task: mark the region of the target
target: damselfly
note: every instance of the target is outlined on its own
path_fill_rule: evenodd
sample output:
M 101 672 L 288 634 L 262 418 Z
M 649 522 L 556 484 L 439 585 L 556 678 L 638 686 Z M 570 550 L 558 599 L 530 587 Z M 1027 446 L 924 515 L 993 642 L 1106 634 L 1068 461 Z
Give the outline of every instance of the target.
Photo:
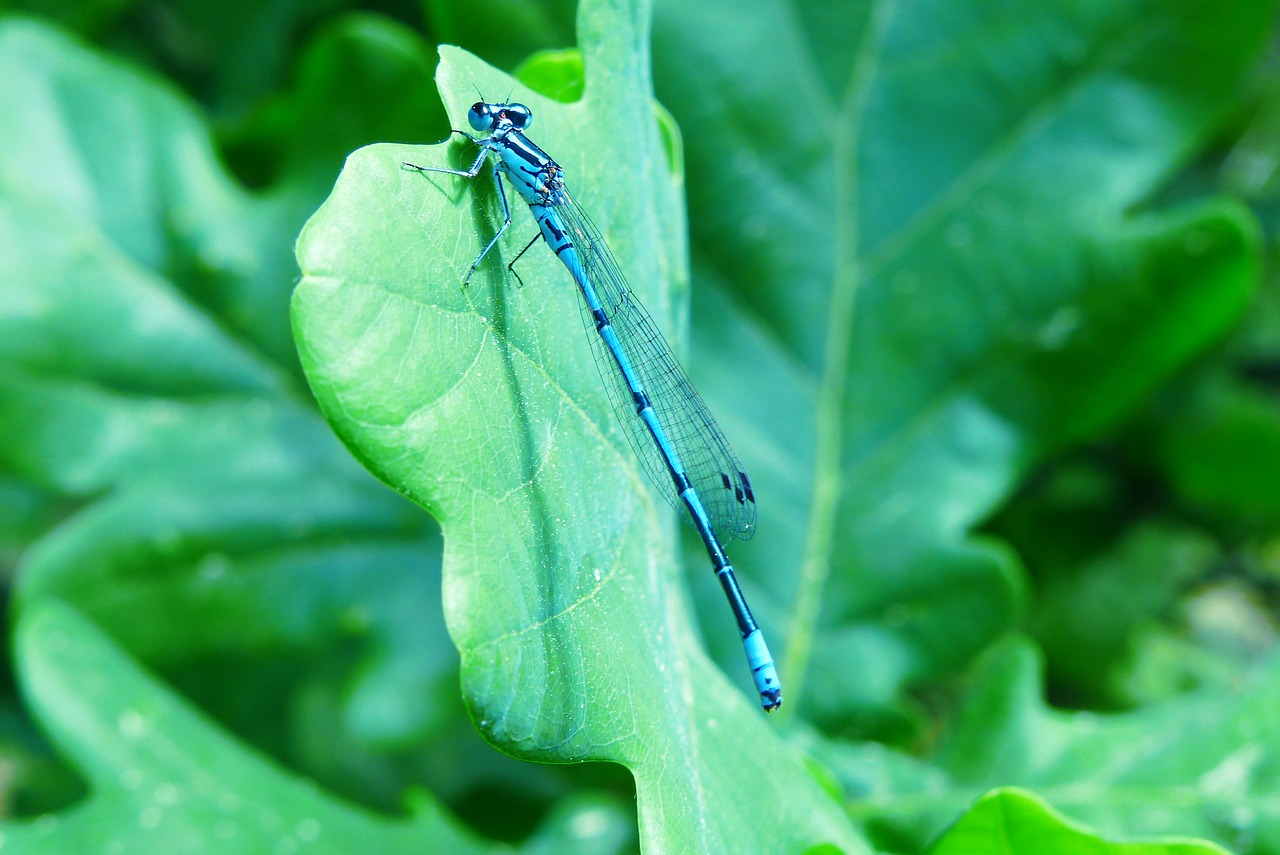
M 652 482 L 672 506 L 685 512 L 700 535 L 736 620 L 763 709 L 771 712 L 783 703 L 776 668 L 721 543 L 726 538 L 748 539 L 755 531 L 755 502 L 750 481 L 717 424 L 647 311 L 639 304 L 601 234 L 565 188 L 562 168 L 523 133 L 533 118 L 528 106 L 477 102 L 468 111 L 468 121 L 479 137 L 454 129 L 480 147 L 475 160 L 466 171 L 403 163 L 404 168 L 476 178 L 491 154 L 504 223 L 471 264 L 466 282 L 512 221 L 501 175 L 505 175 L 528 205 L 546 242 L 568 269 L 584 299 L 584 320 L 590 332 L 598 368 L 616 413 Z M 536 241 L 536 235 L 507 267 L 514 273 L 513 265 Z

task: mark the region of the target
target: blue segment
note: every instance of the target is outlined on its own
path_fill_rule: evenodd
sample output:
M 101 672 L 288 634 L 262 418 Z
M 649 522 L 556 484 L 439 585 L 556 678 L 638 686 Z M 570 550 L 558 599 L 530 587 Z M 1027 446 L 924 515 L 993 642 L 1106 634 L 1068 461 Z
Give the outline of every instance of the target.
M 782 705 L 781 688 L 773 661 L 721 545 L 726 538 L 748 539 L 754 533 L 756 512 L 751 483 L 723 434 L 647 311 L 636 299 L 602 235 L 564 187 L 562 168 L 522 133 L 533 117 L 525 105 L 476 103 L 467 115 L 472 128 L 490 135 L 477 138 L 458 130 L 481 148 L 469 171 L 403 165 L 422 172 L 442 172 L 475 179 L 485 159 L 492 153 L 495 178 L 502 172 L 529 206 L 544 239 L 580 288 L 584 301 L 584 322 L 591 334 L 596 362 L 613 406 L 633 449 L 654 485 L 672 506 L 685 514 L 699 532 L 737 622 L 762 707 L 768 712 Z M 511 219 L 501 180 L 497 184 L 505 218 L 499 236 Z M 471 266 L 472 272 L 497 241 L 496 234 Z
M 773 660 L 761 631 L 757 628 L 743 639 L 744 650 L 759 694 L 766 709 L 771 711 L 782 704 L 780 683 Z

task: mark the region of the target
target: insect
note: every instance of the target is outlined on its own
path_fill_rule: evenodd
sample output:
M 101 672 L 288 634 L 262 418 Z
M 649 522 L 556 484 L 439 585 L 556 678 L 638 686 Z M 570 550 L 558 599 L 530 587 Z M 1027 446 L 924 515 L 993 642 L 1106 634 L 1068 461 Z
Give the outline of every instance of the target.
M 625 428 L 631 445 L 655 487 L 677 511 L 683 511 L 699 533 L 737 622 L 746 655 L 763 708 L 769 712 L 782 705 L 781 685 L 770 653 L 722 546 L 727 538 L 747 539 L 754 533 L 756 512 L 751 482 L 721 430 L 652 319 L 636 297 L 598 229 L 565 188 L 563 169 L 524 134 L 533 119 L 529 107 L 516 103 L 475 103 L 467 113 L 470 126 L 485 137 L 454 129 L 477 145 L 480 151 L 467 171 L 403 163 L 406 169 L 476 178 L 490 157 L 504 222 L 468 269 L 465 284 L 511 222 L 511 212 L 501 178 L 503 174 L 528 205 L 540 231 L 507 266 L 515 276 L 514 265 L 541 236 L 571 274 L 583 297 L 583 317 L 592 341 L 595 360 L 618 418 Z

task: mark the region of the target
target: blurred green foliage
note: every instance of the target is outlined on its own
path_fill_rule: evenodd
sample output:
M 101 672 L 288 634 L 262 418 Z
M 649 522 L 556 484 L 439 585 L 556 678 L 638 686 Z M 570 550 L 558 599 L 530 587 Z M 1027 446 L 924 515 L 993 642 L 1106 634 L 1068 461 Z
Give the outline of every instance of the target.
M 0 29 L 0 553 L 10 598 L 9 683 L 0 698 L 0 843 L 12 852 L 443 852 L 810 851 L 965 852 L 1280 852 L 1275 631 L 1280 555 L 1280 310 L 1275 269 L 1280 186 L 1280 70 L 1267 55 L 1274 3 L 871 3 L 583 5 L 560 2 L 31 2 L 7 3 Z M 399 159 L 461 165 L 469 150 L 443 139 L 479 90 L 492 98 L 515 92 L 538 108 L 531 135 L 560 161 L 723 424 L 759 488 L 761 535 L 733 555 L 781 663 L 788 707 L 768 721 L 752 709 L 737 641 L 696 543 L 653 503 L 604 402 L 563 272 L 531 250 L 525 289 L 508 288 L 495 262 L 464 292 L 457 276 L 498 221 L 493 191 L 400 173 Z M 445 390 L 465 391 L 470 408 L 429 417 Z M 531 231 L 522 210 L 502 251 L 510 259 Z M 1107 843 L 1139 835 L 1214 842 Z

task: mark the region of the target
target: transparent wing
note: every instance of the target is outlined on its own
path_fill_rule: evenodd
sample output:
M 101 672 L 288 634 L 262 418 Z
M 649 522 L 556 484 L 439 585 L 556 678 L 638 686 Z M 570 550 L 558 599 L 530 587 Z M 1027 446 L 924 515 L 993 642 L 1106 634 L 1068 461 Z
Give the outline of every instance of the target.
M 635 297 L 598 229 L 575 201 L 566 192 L 554 207 L 568 230 L 588 276 L 672 446 L 702 502 L 717 538 L 749 539 L 754 533 L 757 512 L 750 480 L 699 393 L 695 389 L 652 318 Z M 583 315 L 599 371 L 618 418 L 625 427 L 631 446 L 658 491 L 679 511 L 685 511 L 662 454 L 642 420 L 637 417 L 630 388 L 602 338 L 597 333 L 594 320 L 584 302 Z

